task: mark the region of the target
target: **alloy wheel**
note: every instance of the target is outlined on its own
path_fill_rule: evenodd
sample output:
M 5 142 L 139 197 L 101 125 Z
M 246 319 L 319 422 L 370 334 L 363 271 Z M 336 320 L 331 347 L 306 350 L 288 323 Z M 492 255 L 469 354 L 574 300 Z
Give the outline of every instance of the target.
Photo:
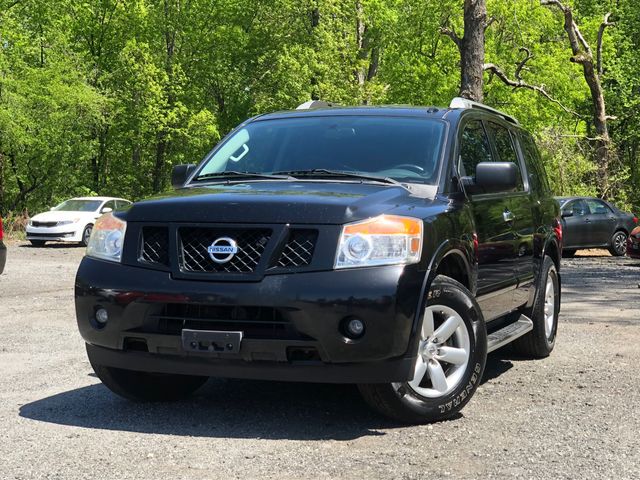
M 436 398 L 444 396 L 454 390 L 462 380 L 471 355 L 471 343 L 470 336 L 465 323 L 461 316 L 452 308 L 441 305 L 433 305 L 425 309 L 424 317 L 414 375 L 413 379 L 408 382 L 409 387 L 420 396 L 430 398 Z
M 613 243 L 613 247 L 617 253 L 618 252 L 621 255 L 625 253 L 626 249 L 626 240 L 627 238 L 625 234 L 626 233 L 620 232 L 615 235 Z
M 548 340 L 552 340 L 556 314 L 556 304 L 555 306 L 556 298 L 553 271 L 549 271 L 547 278 L 545 290 L 544 309 L 544 316 L 545 334 Z

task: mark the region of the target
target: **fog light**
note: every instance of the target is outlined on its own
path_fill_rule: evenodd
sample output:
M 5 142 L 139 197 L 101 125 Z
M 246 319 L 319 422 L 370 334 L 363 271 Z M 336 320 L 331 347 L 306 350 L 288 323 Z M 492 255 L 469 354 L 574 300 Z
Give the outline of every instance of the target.
M 346 333 L 348 337 L 353 339 L 361 337 L 364 333 L 365 328 L 364 323 L 360 320 L 356 318 L 347 321 L 346 326 Z
M 96 312 L 95 314 L 95 318 L 98 323 L 102 325 L 106 324 L 108 320 L 108 314 L 107 310 L 103 308 L 99 308 Z

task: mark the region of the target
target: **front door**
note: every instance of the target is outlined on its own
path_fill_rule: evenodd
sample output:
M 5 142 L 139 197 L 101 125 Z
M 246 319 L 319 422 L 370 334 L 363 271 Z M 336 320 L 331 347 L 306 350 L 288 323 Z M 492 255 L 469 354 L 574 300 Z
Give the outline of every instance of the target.
M 603 202 L 597 199 L 587 199 L 585 200 L 591 214 L 590 216 L 593 240 L 593 245 L 603 245 L 608 244 L 615 230 L 616 224 L 616 219 L 611 209 Z
M 563 226 L 563 239 L 565 248 L 578 248 L 591 245 L 592 233 L 593 229 L 591 223 L 590 212 L 585 200 L 578 199 L 567 202 L 562 208 Z
M 486 320 L 490 320 L 510 310 L 512 305 L 515 285 L 514 262 L 516 254 L 514 233 L 512 227 L 509 199 L 503 194 L 477 194 L 472 196 L 471 203 L 476 223 L 476 233 L 478 241 L 478 300 Z M 483 123 L 479 118 L 467 121 L 463 128 L 460 140 L 460 155 L 458 169 L 461 176 L 474 176 L 476 165 L 481 162 L 495 161 Z

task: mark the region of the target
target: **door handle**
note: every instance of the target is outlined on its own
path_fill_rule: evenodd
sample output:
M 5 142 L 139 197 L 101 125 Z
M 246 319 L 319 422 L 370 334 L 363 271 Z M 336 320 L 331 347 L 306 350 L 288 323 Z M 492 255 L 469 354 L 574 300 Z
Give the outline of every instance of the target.
M 591 223 L 591 220 L 588 218 L 586 218 L 585 221 L 585 223 Z
M 515 217 L 511 211 L 507 210 L 506 209 L 503 213 L 503 218 L 505 222 L 512 222 L 515 218 Z

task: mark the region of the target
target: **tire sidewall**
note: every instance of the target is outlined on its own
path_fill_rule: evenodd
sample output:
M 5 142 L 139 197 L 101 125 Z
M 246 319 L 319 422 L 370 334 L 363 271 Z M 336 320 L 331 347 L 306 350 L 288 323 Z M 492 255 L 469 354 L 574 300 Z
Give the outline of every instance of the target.
M 624 231 L 618 230 L 613 235 L 611 239 L 611 245 L 610 250 L 613 255 L 617 256 L 621 256 L 625 255 L 626 251 L 626 244 L 627 236 Z M 621 251 L 618 251 L 615 246 L 616 242 L 616 238 L 621 235 L 624 237 L 624 241 L 622 243 Z
M 538 328 L 542 337 L 546 344 L 547 349 L 549 353 L 553 350 L 556 341 L 559 317 L 561 296 L 560 291 L 560 279 L 554 261 L 548 256 L 546 256 L 543 265 L 543 269 L 540 283 L 538 291 L 538 296 L 533 314 L 534 328 Z M 550 280 L 554 282 L 554 322 L 551 337 L 547 337 L 545 327 L 544 306 L 545 302 L 546 288 L 550 273 L 552 274 Z
M 88 244 L 88 242 L 93 226 L 94 225 L 90 224 L 86 226 L 85 227 L 82 232 L 81 244 L 86 247 Z M 89 236 L 85 235 L 89 229 Z
M 470 399 L 479 385 L 486 365 L 487 347 L 486 327 L 480 309 L 472 295 L 464 286 L 455 281 L 448 278 L 439 276 L 434 281 L 427 295 L 425 307 L 441 305 L 454 309 L 463 319 L 470 337 L 470 357 L 465 373 L 456 388 L 449 393 L 439 398 L 427 398 L 421 396 L 411 389 L 408 383 L 396 383 L 392 384 L 395 394 L 404 407 L 427 421 L 438 421 L 449 417 L 458 412 Z M 417 333 L 415 341 L 419 341 L 419 333 Z M 421 323 L 417 331 L 421 332 Z

